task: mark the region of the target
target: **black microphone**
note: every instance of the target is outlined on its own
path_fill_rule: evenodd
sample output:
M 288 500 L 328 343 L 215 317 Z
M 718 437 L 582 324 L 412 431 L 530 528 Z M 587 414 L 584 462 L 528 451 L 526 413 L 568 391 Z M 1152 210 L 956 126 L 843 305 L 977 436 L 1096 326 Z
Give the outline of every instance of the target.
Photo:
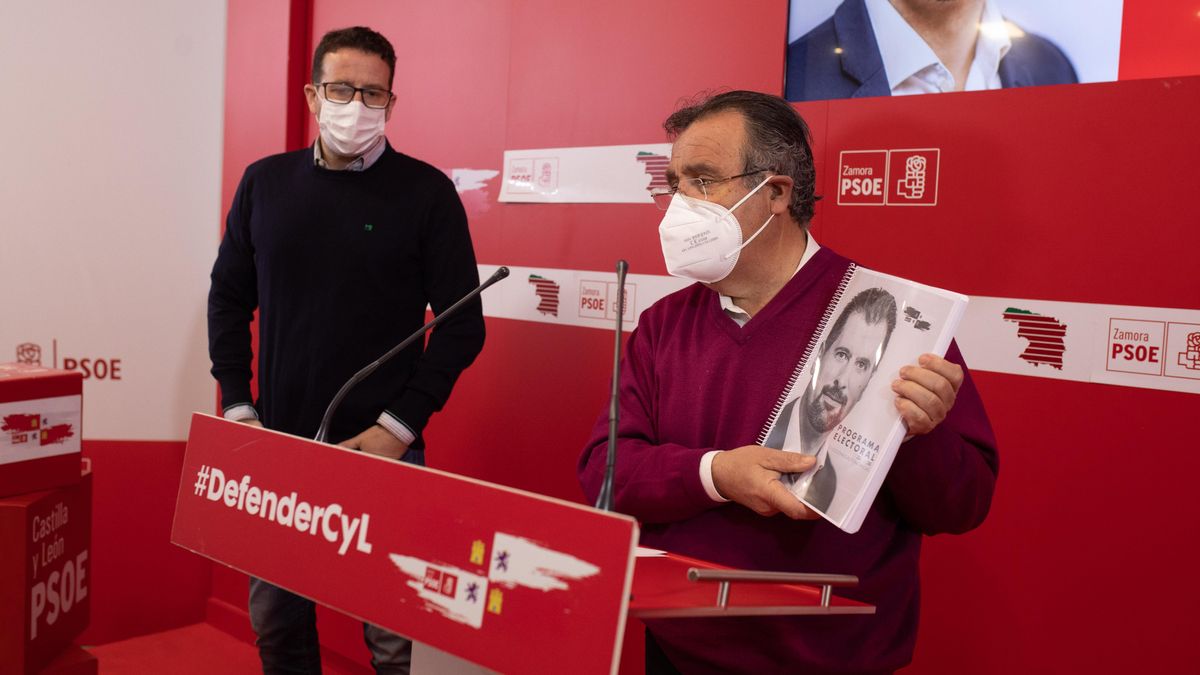
M 493 284 L 509 276 L 509 268 L 501 266 L 490 278 L 439 314 L 399 344 L 359 371 L 343 385 L 334 397 L 326 410 L 314 440 L 325 442 L 333 415 L 349 391 L 378 368 L 446 318 L 454 314 L 462 306 L 477 296 Z
M 605 474 L 595 507 L 603 510 L 612 511 L 613 485 L 615 471 L 616 445 L 619 417 L 619 372 L 621 351 L 622 323 L 625 306 L 625 280 L 629 265 L 624 259 L 618 261 L 616 266 L 617 278 L 617 304 L 613 367 L 609 413 L 609 430 Z

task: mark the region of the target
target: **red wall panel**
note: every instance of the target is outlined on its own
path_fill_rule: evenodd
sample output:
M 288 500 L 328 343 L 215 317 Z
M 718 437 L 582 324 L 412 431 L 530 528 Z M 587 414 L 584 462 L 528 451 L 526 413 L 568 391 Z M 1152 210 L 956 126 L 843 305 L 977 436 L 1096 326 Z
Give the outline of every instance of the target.
M 203 620 L 209 590 L 209 562 L 170 544 L 170 532 L 183 458 L 184 442 L 83 441 L 83 455 L 92 461 L 93 501 L 92 543 L 90 556 L 91 616 L 89 627 L 78 640 L 83 644 L 99 644 L 178 627 Z
M 1200 455 L 1194 452 L 1194 395 L 1043 379 L 977 372 L 976 381 L 989 409 L 1002 452 L 1000 478 L 989 518 L 981 528 L 965 536 L 927 538 L 922 560 L 923 609 L 914 672 L 1043 673 L 1191 672 L 1195 663 L 1193 640 L 1195 621 L 1191 608 L 1200 603 L 1200 583 L 1191 572 L 1200 560 L 1200 526 L 1195 517 L 1193 477 L 1200 471 Z
M 848 149 L 941 148 L 937 206 L 828 206 L 824 212 L 825 242 L 888 272 L 972 294 L 1114 304 L 1195 307 L 1200 297 L 1200 280 L 1180 272 L 1191 265 L 1200 246 L 1196 214 L 1184 196 L 1193 190 L 1197 177 L 1194 156 L 1200 140 L 1189 121 L 1200 107 L 1200 77 L 1031 88 L 988 92 L 827 102 L 831 123 L 822 144 L 828 169 L 818 174 L 821 190 L 836 203 L 838 153 Z
M 393 88 L 397 100 L 387 128 L 389 139 L 397 150 L 444 168 L 481 168 L 494 165 L 497 152 L 503 152 L 509 67 L 510 33 L 509 1 L 468 0 L 446 3 L 405 3 L 401 6 L 392 3 L 348 0 L 334 3 L 314 2 L 311 42 L 314 47 L 328 30 L 364 24 L 386 35 L 396 49 L 397 60 Z M 308 117 L 308 139 L 316 139 L 315 118 Z
M 577 502 L 583 499 L 574 471 L 576 461 L 602 409 L 607 410 L 605 383 L 611 370 L 613 335 L 601 331 L 510 321 L 489 320 L 486 347 L 476 363 L 463 375 L 439 422 L 429 428 L 427 460 L 431 466 Z
M 394 4 L 357 0 L 333 3 L 318 2 L 314 5 L 311 42 L 315 46 L 327 31 L 352 25 L 367 25 L 389 37 L 398 55 L 393 86 L 397 101 L 386 131 L 394 148 L 445 170 L 464 168 L 497 170 L 504 147 L 509 82 L 510 2 L 494 0 L 467 0 L 450 3 L 405 3 L 400 11 Z M 477 193 L 463 196 L 472 218 L 472 232 L 477 258 L 502 246 L 503 234 L 497 211 L 492 209 L 499 187 L 488 189 L 490 200 Z M 308 116 L 308 138 L 315 139 L 317 131 L 314 117 Z
M 662 120 L 679 102 L 705 90 L 728 88 L 777 90 L 782 80 L 782 37 L 787 2 L 727 3 L 638 2 L 629 0 L 599 4 L 532 0 L 513 3 L 512 40 L 506 147 L 511 149 L 663 142 Z M 503 247 L 487 253 L 484 262 L 611 271 L 617 258 L 627 258 L 633 272 L 665 274 L 658 246 L 656 225 L 661 214 L 651 207 L 636 205 L 554 205 L 505 205 Z
M 1119 73 L 1119 79 L 1154 78 L 1200 74 L 1200 4 L 1193 0 L 1124 0 Z
M 289 98 L 297 93 L 287 91 L 287 58 L 289 46 L 289 0 L 267 0 L 260 2 L 229 2 L 227 12 L 225 106 L 224 129 L 224 164 L 222 186 L 222 214 L 227 212 L 240 178 L 247 165 L 264 156 L 283 150 L 286 142 L 286 115 Z

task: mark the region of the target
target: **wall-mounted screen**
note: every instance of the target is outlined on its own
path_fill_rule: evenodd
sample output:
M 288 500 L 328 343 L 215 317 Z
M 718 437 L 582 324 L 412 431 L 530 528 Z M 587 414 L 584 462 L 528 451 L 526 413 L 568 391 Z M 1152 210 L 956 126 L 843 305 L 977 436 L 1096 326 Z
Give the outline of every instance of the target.
M 1123 0 L 859 0 L 793 0 L 790 4 L 785 93 L 788 100 L 797 101 L 986 90 L 1015 87 L 1117 80 L 1121 46 Z

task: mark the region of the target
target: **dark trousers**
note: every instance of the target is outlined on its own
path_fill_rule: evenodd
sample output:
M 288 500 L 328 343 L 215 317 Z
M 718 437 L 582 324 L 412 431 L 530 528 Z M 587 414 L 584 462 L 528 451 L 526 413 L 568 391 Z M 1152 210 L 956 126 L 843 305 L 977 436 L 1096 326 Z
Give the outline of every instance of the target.
M 681 675 L 680 671 L 672 664 L 650 632 L 647 630 L 645 634 L 645 671 L 646 675 Z
M 264 674 L 318 675 L 322 672 L 314 603 L 260 579 L 250 578 L 249 608 L 252 626 L 257 634 L 257 643 Z M 408 639 L 365 622 L 363 626 L 364 639 L 372 655 L 371 662 L 376 672 L 382 675 L 409 675 L 412 645 Z
M 264 673 L 268 675 L 318 675 L 322 672 L 314 603 L 260 579 L 251 577 L 249 591 L 249 612 Z M 373 625 L 363 623 L 364 640 L 372 655 L 371 663 L 378 675 L 409 675 L 412 645 L 408 639 Z M 410 450 L 401 461 L 424 466 L 424 451 Z

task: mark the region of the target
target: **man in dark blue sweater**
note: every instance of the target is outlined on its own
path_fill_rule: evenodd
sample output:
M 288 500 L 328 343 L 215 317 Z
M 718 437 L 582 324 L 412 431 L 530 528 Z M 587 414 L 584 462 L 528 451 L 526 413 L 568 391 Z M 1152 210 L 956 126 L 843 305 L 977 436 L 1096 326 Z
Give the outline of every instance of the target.
M 478 285 L 478 274 L 465 214 L 453 183 L 437 168 L 392 150 L 383 132 L 396 98 L 391 92 L 396 53 L 383 35 L 359 26 L 327 33 L 314 53 L 312 84 L 304 85 L 309 107 L 319 122 L 320 136 L 311 148 L 267 157 L 248 167 L 235 194 L 213 272 L 207 311 L 212 372 L 220 386 L 225 417 L 301 436 L 313 437 L 329 401 L 348 378 L 423 325 L 427 305 L 438 314 Z M 436 328 L 425 345 L 418 341 L 351 390 L 331 424 L 329 438 L 346 447 L 424 465 L 423 430 L 431 415 L 443 407 L 459 374 L 475 359 L 485 341 L 481 304 L 477 300 Z M 255 578 L 251 580 L 250 611 L 265 672 L 320 672 L 314 604 Z M 378 673 L 407 673 L 411 646 L 408 640 L 366 624 L 363 630 Z M 256 308 L 260 311 L 257 403 L 251 398 L 251 321 Z

